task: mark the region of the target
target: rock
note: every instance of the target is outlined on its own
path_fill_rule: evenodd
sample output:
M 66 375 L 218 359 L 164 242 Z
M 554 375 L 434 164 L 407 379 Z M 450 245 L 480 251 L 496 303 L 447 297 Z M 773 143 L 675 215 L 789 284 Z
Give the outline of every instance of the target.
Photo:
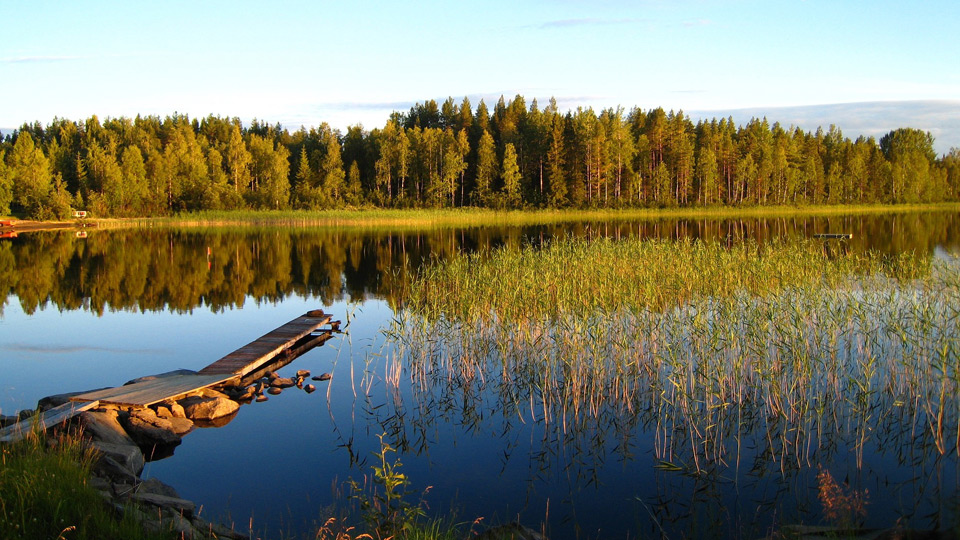
M 191 396 L 178 401 L 183 408 L 187 417 L 195 422 L 202 421 L 207 422 L 211 421 L 234 414 L 239 408 L 239 404 L 218 392 L 222 397 L 210 396 Z
M 138 474 L 137 468 L 142 470 L 144 459 L 142 452 L 139 456 L 139 467 L 133 467 L 135 463 L 125 464 L 120 461 L 122 458 L 113 457 L 123 453 L 123 449 L 133 448 L 139 452 L 139 448 L 135 446 L 131 447 L 125 447 L 117 446 L 116 451 L 110 454 L 104 453 L 99 454 L 92 468 L 93 472 L 97 475 L 111 480 L 117 482 L 135 482 Z M 117 445 L 110 445 L 107 443 L 93 443 L 108 447 Z M 135 459 L 132 454 L 128 454 L 128 458 L 131 462 Z
M 86 437 L 94 441 L 98 441 L 115 445 L 132 445 L 136 444 L 119 422 L 118 413 L 115 409 L 100 409 L 81 412 L 77 417 Z
M 518 523 L 512 523 L 490 528 L 478 536 L 476 540 L 548 540 L 545 536 L 533 530 Z
M 136 378 L 124 383 L 124 386 L 157 379 L 180 375 L 192 374 L 196 374 L 195 371 L 184 369 L 179 369 L 168 372 Z
M 70 398 L 82 394 L 99 390 L 102 390 L 109 387 L 104 388 L 59 394 L 45 397 L 39 400 L 37 406 L 37 411 L 45 411 L 50 409 L 70 402 Z
M 182 437 L 194 429 L 194 422 L 187 418 L 179 418 L 175 417 L 167 419 L 172 425 L 174 433 Z
M 193 502 L 181 498 L 146 492 L 142 492 L 138 490 L 133 493 L 130 498 L 135 501 L 167 509 L 173 509 L 176 513 L 189 517 L 193 515 L 196 507 Z
M 308 370 L 298 370 L 295 375 L 299 378 L 306 378 L 310 376 L 311 372 Z
M 203 538 L 224 538 L 234 540 L 250 540 L 249 536 L 220 524 L 208 522 L 198 517 L 194 517 L 191 521 L 195 529 L 204 535 Z
M 267 391 L 269 394 L 274 395 L 278 395 L 282 393 L 282 389 L 278 387 L 270 387 Z
M 308 393 L 308 394 L 314 392 L 316 389 L 315 385 L 309 384 L 304 387 L 304 391 Z
M 279 374 L 274 371 L 269 371 L 266 376 L 269 381 L 271 381 L 280 377 Z
M 133 444 L 116 444 L 98 441 L 90 442 L 90 448 L 94 449 L 102 457 L 110 458 L 122 467 L 123 471 L 116 471 L 111 463 L 105 464 L 105 472 L 112 472 L 115 474 L 102 474 L 102 476 L 115 479 L 127 480 L 131 477 L 136 478 L 143 470 L 145 463 L 144 456 L 139 447 Z M 97 465 L 95 462 L 94 468 L 96 471 Z M 117 472 L 122 473 L 117 476 Z
M 137 486 L 137 492 L 166 496 L 167 497 L 176 498 L 180 497 L 177 491 L 171 486 L 164 483 L 156 478 L 150 478 L 143 481 Z
M 256 399 L 257 402 L 264 402 L 269 400 L 269 398 L 267 396 L 263 395 L 259 395 Z
M 229 399 L 228 395 L 224 393 L 211 388 L 204 388 L 199 391 L 199 395 L 203 397 L 219 399 Z
M 331 379 L 332 377 L 333 376 L 329 373 L 324 373 L 320 375 L 312 377 L 312 380 L 317 381 L 326 381 Z
M 119 418 L 121 424 L 130 436 L 141 448 L 149 459 L 154 459 L 158 456 L 164 455 L 167 451 L 180 444 L 181 439 L 170 421 L 159 417 L 150 409 L 135 409 L 126 413 L 120 413 Z
M 282 388 L 288 388 L 296 385 L 295 381 L 289 378 L 277 378 L 271 381 L 271 387 Z

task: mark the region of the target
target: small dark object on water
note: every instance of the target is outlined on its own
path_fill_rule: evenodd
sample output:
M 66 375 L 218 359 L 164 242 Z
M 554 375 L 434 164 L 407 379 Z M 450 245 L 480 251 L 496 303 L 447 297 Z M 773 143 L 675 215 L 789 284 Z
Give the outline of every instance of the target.
M 309 394 L 310 393 L 314 392 L 316 389 L 315 385 L 309 384 L 303 388 L 305 392 Z
M 320 375 L 312 377 L 312 380 L 317 381 L 326 381 L 331 379 L 332 377 L 333 376 L 329 373 L 324 373 Z
M 282 393 L 282 389 L 277 387 L 270 387 L 267 391 L 269 394 L 274 395 L 278 395 Z
M 311 372 L 308 370 L 298 370 L 296 373 L 296 377 L 301 378 L 305 378 L 310 376 Z
M 261 394 L 262 395 L 258 395 L 255 401 L 258 402 L 264 402 L 269 400 L 270 399 L 266 396 Z

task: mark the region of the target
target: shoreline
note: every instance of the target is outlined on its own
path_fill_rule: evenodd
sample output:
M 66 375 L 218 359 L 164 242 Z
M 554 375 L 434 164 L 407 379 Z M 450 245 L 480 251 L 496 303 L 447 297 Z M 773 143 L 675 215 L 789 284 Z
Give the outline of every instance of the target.
M 273 226 L 348 229 L 389 229 L 404 230 L 430 228 L 464 228 L 490 226 L 533 226 L 575 222 L 642 221 L 666 219 L 702 219 L 706 220 L 808 217 L 835 217 L 886 214 L 903 214 L 948 211 L 960 212 L 960 202 L 947 203 L 917 204 L 783 206 L 676 208 L 531 210 L 495 210 L 479 208 L 437 209 L 387 209 L 373 208 L 315 211 L 206 211 L 164 217 L 92 218 L 85 220 L 53 221 L 11 220 L 13 225 L 2 227 L 2 232 L 11 233 L 69 230 L 149 228 L 260 227 Z

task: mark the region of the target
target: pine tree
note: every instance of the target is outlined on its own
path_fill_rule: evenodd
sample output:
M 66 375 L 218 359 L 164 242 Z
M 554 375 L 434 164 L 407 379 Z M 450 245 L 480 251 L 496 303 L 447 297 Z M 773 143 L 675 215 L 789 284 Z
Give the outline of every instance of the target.
M 568 202 L 567 197 L 567 181 L 564 168 L 564 162 L 563 119 L 559 115 L 555 115 L 551 132 L 551 142 L 547 157 L 547 171 L 549 198 L 549 205 L 556 208 L 565 206 Z
M 8 160 L 8 174 L 11 180 L 13 191 L 13 203 L 17 204 L 29 217 L 41 219 L 46 217 L 51 189 L 52 176 L 50 172 L 48 160 L 40 149 L 36 147 L 33 138 L 29 132 L 19 132 Z
M 519 167 L 517 161 L 517 155 L 513 144 L 509 143 L 505 146 L 502 168 L 502 176 L 503 184 L 502 199 L 503 205 L 507 208 L 519 208 L 521 203 L 521 197 L 520 193 L 521 185 L 521 176 Z
M 0 149 L 0 215 L 7 215 L 10 211 L 10 204 L 13 199 L 12 179 L 10 176 L 5 160 L 5 153 L 3 149 Z
M 479 144 L 478 150 L 476 179 L 474 191 L 471 197 L 473 204 L 481 206 L 488 206 L 491 202 L 491 195 L 493 187 L 493 181 L 497 175 L 496 156 L 495 144 L 493 138 L 487 131 L 483 131 Z

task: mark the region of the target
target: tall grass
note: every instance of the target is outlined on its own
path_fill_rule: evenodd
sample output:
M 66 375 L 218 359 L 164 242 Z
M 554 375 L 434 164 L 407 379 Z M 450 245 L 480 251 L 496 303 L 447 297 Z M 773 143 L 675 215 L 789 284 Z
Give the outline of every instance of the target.
M 113 509 L 89 483 L 90 467 L 94 456 L 82 448 L 79 438 L 73 437 L 53 439 L 34 433 L 18 442 L 0 446 L 0 538 L 12 540 L 59 539 L 85 539 L 96 540 L 108 538 L 139 539 L 153 539 L 168 538 L 169 534 L 149 534 L 128 512 L 121 518 L 116 516 Z
M 534 422 L 550 434 L 543 439 L 574 448 L 585 458 L 605 452 L 603 440 L 621 441 L 617 449 L 626 455 L 639 428 L 653 433 L 658 467 L 698 474 L 719 472 L 749 454 L 761 461 L 744 466 L 794 471 L 830 457 L 839 448 L 852 448 L 859 462 L 867 448 L 916 449 L 927 455 L 957 454 L 960 444 L 960 270 L 955 262 L 932 261 L 909 255 L 895 257 L 827 252 L 816 242 L 725 245 L 718 243 L 561 240 L 545 248 L 460 257 L 435 264 L 412 284 L 409 303 L 388 333 L 397 345 L 396 359 L 408 373 L 419 411 L 449 411 L 451 402 L 493 393 L 505 421 Z M 459 405 L 467 411 L 480 403 Z

